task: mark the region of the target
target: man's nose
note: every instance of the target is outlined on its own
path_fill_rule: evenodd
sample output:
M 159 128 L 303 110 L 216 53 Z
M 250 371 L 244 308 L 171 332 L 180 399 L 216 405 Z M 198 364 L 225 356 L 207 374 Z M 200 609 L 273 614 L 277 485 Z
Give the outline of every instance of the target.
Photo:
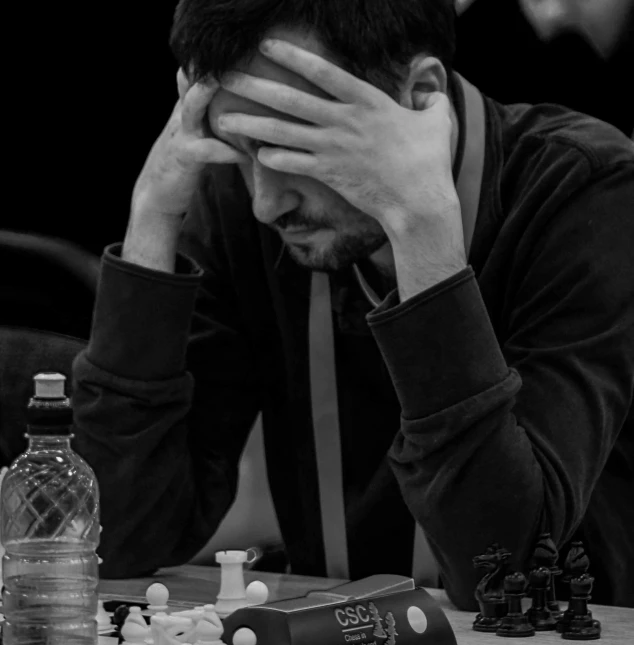
M 288 178 L 283 174 L 267 168 L 256 160 L 253 162 L 252 187 L 252 208 L 256 219 L 265 224 L 271 224 L 280 216 L 296 208 L 299 204 L 300 199 L 297 193 L 289 189 L 286 182 Z

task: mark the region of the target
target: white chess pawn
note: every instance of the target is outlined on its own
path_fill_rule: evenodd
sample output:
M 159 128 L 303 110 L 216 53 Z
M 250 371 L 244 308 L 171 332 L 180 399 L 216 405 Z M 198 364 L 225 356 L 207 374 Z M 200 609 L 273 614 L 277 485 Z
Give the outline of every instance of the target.
M 135 623 L 143 627 L 147 627 L 147 624 L 142 614 L 141 608 L 137 606 L 133 606 L 129 608 L 129 613 L 127 617 L 125 622 Z
M 220 621 L 216 624 L 203 619 L 197 625 L 195 631 L 195 636 L 196 638 L 195 645 L 224 645 L 221 639 L 224 629 Z
M 246 588 L 246 597 L 249 605 L 259 605 L 264 604 L 267 602 L 269 595 L 269 590 L 266 584 L 260 581 L 252 581 Z
M 146 597 L 148 604 L 148 611 L 152 614 L 160 612 L 167 612 L 168 608 L 169 594 L 168 588 L 164 585 L 160 583 L 153 583 L 146 591 Z
M 99 630 L 104 630 L 112 627 L 111 618 L 105 610 L 103 601 L 99 599 L 98 603 L 98 607 L 97 620 Z
M 257 638 L 255 633 L 250 629 L 245 627 L 237 630 L 234 634 L 232 640 L 232 645 L 257 645 Z
M 215 606 L 215 610 L 219 617 L 223 619 L 238 609 L 249 605 L 246 595 L 244 580 L 243 564 L 251 562 L 248 551 L 221 551 L 216 553 L 216 560 L 221 566 L 221 582 L 220 589 Z
M 121 629 L 121 637 L 123 638 L 123 642 L 132 645 L 146 645 L 146 639 L 151 636 L 151 629 L 146 625 L 142 626 L 135 621 L 126 619 Z

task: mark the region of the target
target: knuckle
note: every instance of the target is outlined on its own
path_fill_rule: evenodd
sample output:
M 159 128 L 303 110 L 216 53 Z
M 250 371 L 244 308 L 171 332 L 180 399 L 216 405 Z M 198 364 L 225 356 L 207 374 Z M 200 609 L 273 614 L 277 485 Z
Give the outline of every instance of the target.
M 293 94 L 286 94 L 282 99 L 282 103 L 284 107 L 290 111 L 296 111 L 300 106 L 300 102 L 297 96 Z
M 269 133 L 272 139 L 276 140 L 284 139 L 285 131 L 284 127 L 278 122 L 272 121 L 269 125 Z

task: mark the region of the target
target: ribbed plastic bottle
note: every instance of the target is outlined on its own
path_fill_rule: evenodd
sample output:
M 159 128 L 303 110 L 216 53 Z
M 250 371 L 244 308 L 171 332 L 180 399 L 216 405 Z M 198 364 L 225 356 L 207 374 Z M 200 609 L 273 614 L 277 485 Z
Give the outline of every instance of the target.
M 12 465 L 4 478 L 0 495 L 0 538 L 5 548 L 3 563 L 3 645 L 96 645 L 98 641 L 96 616 L 97 610 L 98 558 L 96 552 L 99 541 L 99 493 L 95 474 L 89 466 L 71 447 L 72 409 L 64 390 L 65 376 L 54 373 L 41 373 L 34 376 L 35 394 L 30 400 L 27 411 L 27 428 L 28 449 Z

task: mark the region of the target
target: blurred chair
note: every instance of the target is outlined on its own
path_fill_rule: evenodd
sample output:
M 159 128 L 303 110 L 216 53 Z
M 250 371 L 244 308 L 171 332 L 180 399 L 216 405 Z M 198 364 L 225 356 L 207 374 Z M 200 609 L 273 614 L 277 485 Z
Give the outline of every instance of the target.
M 72 362 L 76 354 L 85 347 L 90 331 L 90 325 L 99 272 L 99 257 L 64 239 L 16 231 L 0 230 L 0 465 L 8 465 L 26 448 L 26 441 L 23 436 L 26 428 L 25 409 L 33 390 L 32 376 L 39 371 L 60 371 L 68 377 L 67 387 L 70 393 Z
M 85 340 L 51 332 L 19 327 L 0 326 L 0 466 L 7 466 L 26 449 L 26 440 L 24 436 L 26 429 L 26 407 L 33 392 L 33 376 L 39 371 L 55 371 L 67 375 L 67 392 L 70 392 L 72 362 L 77 353 L 86 346 Z
M 90 333 L 91 319 L 99 272 L 99 257 L 68 241 L 52 237 L 16 231 L 0 230 L 0 325 L 37 329 L 87 339 Z

